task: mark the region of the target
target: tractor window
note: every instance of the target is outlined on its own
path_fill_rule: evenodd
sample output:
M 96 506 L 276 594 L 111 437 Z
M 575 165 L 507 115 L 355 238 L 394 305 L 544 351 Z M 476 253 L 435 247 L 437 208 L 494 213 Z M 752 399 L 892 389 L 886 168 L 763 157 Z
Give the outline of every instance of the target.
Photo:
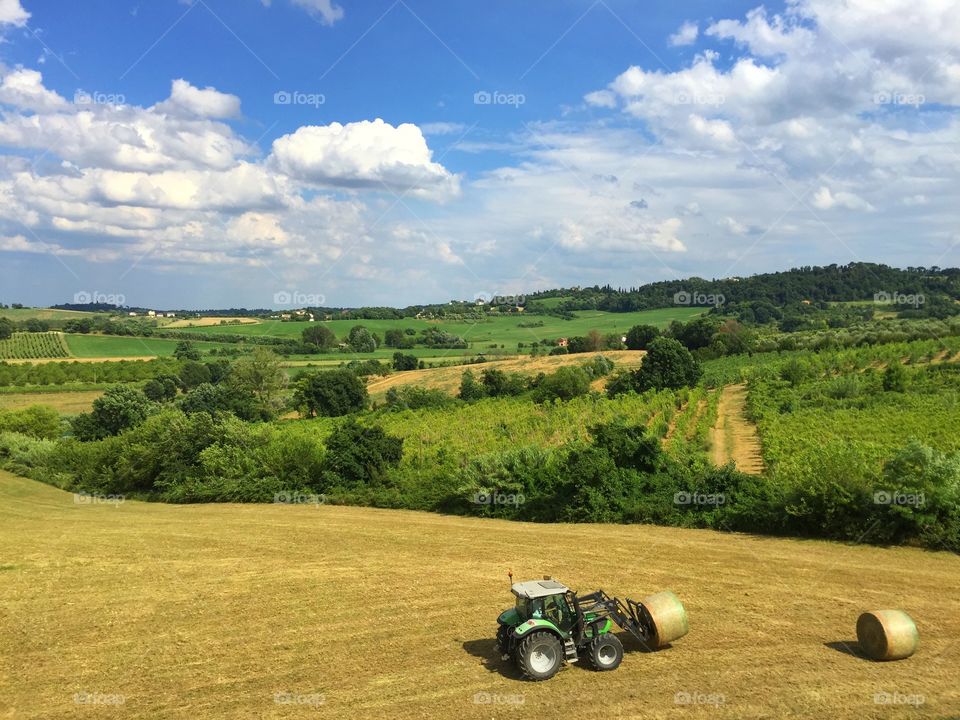
M 531 599 L 523 598 L 517 598 L 516 609 L 519 616 L 524 620 L 535 619 L 539 619 L 544 617 L 544 611 L 543 600 L 540 598 Z
M 544 616 L 562 630 L 568 630 L 572 627 L 574 620 L 573 612 L 567 602 L 566 598 L 562 595 L 547 596 L 544 600 Z

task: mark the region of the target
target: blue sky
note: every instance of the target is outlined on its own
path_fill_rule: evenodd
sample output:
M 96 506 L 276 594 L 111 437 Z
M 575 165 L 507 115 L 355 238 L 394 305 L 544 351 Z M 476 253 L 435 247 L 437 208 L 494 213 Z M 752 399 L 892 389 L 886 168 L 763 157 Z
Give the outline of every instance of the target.
M 892 1 L 881 12 L 866 0 L 794 0 L 785 5 L 729 2 L 639 3 L 624 0 L 468 3 L 428 1 L 245 0 L 50 2 L 0 0 L 0 301 L 46 304 L 99 295 L 156 307 L 278 306 L 276 298 L 303 296 L 331 305 L 406 304 L 581 284 L 631 285 L 677 276 L 724 277 L 806 264 L 870 260 L 902 265 L 955 265 L 960 60 L 957 18 L 943 3 Z

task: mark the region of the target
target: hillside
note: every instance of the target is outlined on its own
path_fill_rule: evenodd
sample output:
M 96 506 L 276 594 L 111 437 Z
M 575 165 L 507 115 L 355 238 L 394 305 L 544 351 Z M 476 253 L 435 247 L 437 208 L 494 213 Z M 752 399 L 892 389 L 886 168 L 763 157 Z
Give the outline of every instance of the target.
M 541 525 L 345 507 L 274 505 L 77 504 L 68 493 L 0 472 L 0 678 L 0 717 L 39 718 L 121 717 L 265 718 L 578 717 L 589 718 L 946 717 L 960 713 L 960 616 L 957 556 L 905 548 L 888 549 L 645 526 Z M 509 567 L 519 579 L 549 573 L 586 592 L 597 588 L 635 597 L 670 587 L 686 602 L 692 632 L 670 649 L 647 655 L 626 639 L 628 652 L 619 670 L 601 675 L 573 665 L 546 683 L 521 682 L 497 656 L 492 643 L 496 614 L 511 602 L 505 573 Z M 851 641 L 858 612 L 886 607 L 903 607 L 916 619 L 922 638 L 920 651 L 907 661 L 879 664 L 859 658 Z M 76 704 L 77 692 L 124 701 L 121 707 Z M 274 693 L 289 693 L 302 704 L 277 704 Z

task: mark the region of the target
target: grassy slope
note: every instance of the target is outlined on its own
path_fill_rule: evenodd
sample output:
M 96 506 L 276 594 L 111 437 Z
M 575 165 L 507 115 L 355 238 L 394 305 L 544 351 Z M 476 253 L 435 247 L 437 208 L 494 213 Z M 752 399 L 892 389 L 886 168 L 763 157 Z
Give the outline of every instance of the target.
M 495 318 L 479 323 L 436 322 L 411 318 L 400 320 L 339 320 L 322 323 L 340 337 L 345 336 L 354 325 L 361 324 L 382 336 L 390 328 L 413 328 L 419 331 L 431 327 L 437 327 L 462 336 L 481 350 L 484 344 L 496 343 L 514 347 L 518 341 L 528 343 L 542 339 L 585 334 L 593 328 L 603 332 L 625 332 L 634 325 L 645 323 L 665 327 L 674 319 L 687 320 L 703 312 L 702 308 L 677 307 L 667 309 L 628 313 L 578 312 L 576 319 L 568 321 L 557 317 L 513 315 Z M 297 337 L 311 322 L 295 322 L 266 321 L 255 325 L 219 326 L 188 328 L 182 330 L 202 334 L 222 332 L 245 335 L 270 335 L 284 337 Z M 544 321 L 544 327 L 520 328 L 518 324 Z
M 176 346 L 178 341 L 166 339 L 97 335 L 66 334 L 65 338 L 72 355 L 79 358 L 124 357 L 171 356 Z M 203 352 L 221 345 L 214 343 L 198 342 L 197 347 Z
M 940 717 L 959 714 L 960 623 L 957 557 L 905 548 L 887 549 L 644 526 L 544 526 L 371 509 L 305 506 L 169 506 L 128 502 L 119 506 L 78 504 L 54 488 L 0 473 L 0 717 L 250 718 L 595 717 L 599 718 Z M 574 664 L 547 683 L 521 682 L 492 646 L 496 614 L 511 603 L 506 576 L 509 567 L 518 579 L 549 573 L 585 592 L 598 588 L 635 597 L 670 587 L 686 602 L 692 632 L 670 648 L 650 655 L 627 639 L 623 665 L 614 673 L 595 673 Z M 917 655 L 907 661 L 874 664 L 850 653 L 856 616 L 865 609 L 903 607 L 915 617 L 923 640 Z M 72 696 L 81 692 L 125 696 L 123 707 L 77 705 Z M 324 695 L 321 706 L 277 705 L 275 692 Z M 876 693 L 924 696 L 923 706 L 877 705 Z M 723 704 L 677 705 L 677 693 L 723 696 Z M 512 705 L 477 704 L 476 693 L 489 693 Z
M 22 321 L 30 319 L 53 320 L 65 320 L 85 318 L 95 318 L 100 314 L 81 311 L 66 310 L 43 308 L 23 308 L 19 309 L 7 308 L 2 308 L 0 311 L 0 317 L 7 317 L 15 321 Z

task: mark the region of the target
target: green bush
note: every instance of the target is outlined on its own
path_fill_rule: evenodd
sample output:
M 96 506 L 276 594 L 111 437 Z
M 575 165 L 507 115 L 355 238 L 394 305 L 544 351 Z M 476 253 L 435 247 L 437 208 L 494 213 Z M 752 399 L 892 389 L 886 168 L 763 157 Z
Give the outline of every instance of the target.
M 61 433 L 61 421 L 58 413 L 50 407 L 38 405 L 29 407 L 19 411 L 0 411 L 0 432 L 8 432 L 19 433 L 33 438 L 44 439 L 57 439 Z

